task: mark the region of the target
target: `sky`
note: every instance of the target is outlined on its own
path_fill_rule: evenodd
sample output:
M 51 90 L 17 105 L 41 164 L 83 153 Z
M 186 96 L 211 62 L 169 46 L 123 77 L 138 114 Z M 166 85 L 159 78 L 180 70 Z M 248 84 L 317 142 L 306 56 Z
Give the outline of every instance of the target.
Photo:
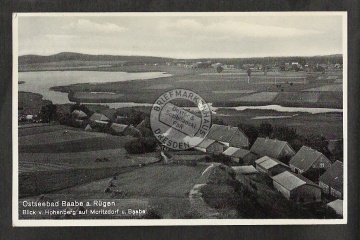
M 171 14 L 133 14 L 90 16 L 85 14 L 79 15 L 60 15 L 52 16 L 44 15 L 30 16 L 22 15 L 18 16 L 18 56 L 28 54 L 49 55 L 61 52 L 75 52 L 89 54 L 129 55 L 151 56 L 177 58 L 234 58 L 284 56 L 307 56 L 337 54 L 343 53 L 343 17 L 338 15 L 311 14 L 307 15 L 294 13 L 290 15 L 272 14 L 234 14 L 218 13 L 214 15 L 200 14 Z

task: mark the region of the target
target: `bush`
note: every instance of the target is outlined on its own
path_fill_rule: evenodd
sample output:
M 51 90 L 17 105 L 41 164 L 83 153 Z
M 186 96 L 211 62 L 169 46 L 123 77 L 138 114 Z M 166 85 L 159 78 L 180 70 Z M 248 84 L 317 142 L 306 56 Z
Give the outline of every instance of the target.
M 231 157 L 223 155 L 218 155 L 212 154 L 210 157 L 210 161 L 212 162 L 216 162 L 221 163 L 227 165 L 232 165 L 232 162 Z
M 160 213 L 153 208 L 149 208 L 146 212 L 142 217 L 144 219 L 162 219 L 162 217 Z
M 211 207 L 216 209 L 227 208 L 235 208 L 237 205 L 237 201 L 236 197 L 237 195 L 233 188 L 231 186 L 223 185 L 207 184 L 201 188 L 202 196 L 205 202 Z
M 138 154 L 150 152 L 154 152 L 156 149 L 157 144 L 156 139 L 152 138 L 145 138 L 141 137 L 130 141 L 126 143 L 124 147 L 127 152 L 131 154 Z

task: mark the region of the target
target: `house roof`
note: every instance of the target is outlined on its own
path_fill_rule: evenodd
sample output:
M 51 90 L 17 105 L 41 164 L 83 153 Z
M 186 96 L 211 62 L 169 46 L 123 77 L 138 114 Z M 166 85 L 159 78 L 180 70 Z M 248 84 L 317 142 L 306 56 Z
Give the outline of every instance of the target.
M 94 122 L 99 124 L 102 125 L 106 125 L 109 123 L 106 121 L 95 120 Z
M 205 149 L 215 142 L 217 141 L 210 139 L 204 139 L 203 141 L 199 143 L 196 147 L 201 148 L 205 148 Z
M 306 184 L 314 186 L 319 188 L 320 187 L 313 182 L 306 178 L 301 175 L 289 172 L 290 171 L 285 171 L 271 178 L 273 179 L 273 180 L 288 190 L 292 190 Z
M 117 111 L 117 109 L 111 108 L 107 108 L 109 109 L 102 110 L 102 114 L 112 121 L 114 121 L 116 119 L 115 115 Z
M 330 167 L 324 174 L 320 176 L 319 180 L 329 186 L 330 186 L 336 190 L 343 192 L 343 163 L 339 161 L 335 161 Z
M 143 120 L 136 126 L 137 129 L 141 129 L 146 127 L 146 122 L 147 121 Z
M 275 166 L 277 165 L 281 165 L 287 167 L 289 167 L 288 166 L 278 160 L 271 158 L 267 156 L 265 156 L 255 161 L 255 163 L 265 169 L 270 169 Z
M 111 124 L 110 128 L 115 131 L 119 133 L 121 133 L 129 126 L 127 125 L 114 123 L 112 124 Z
M 235 134 L 235 133 L 239 132 L 240 133 L 242 138 L 244 138 L 248 139 L 246 135 L 238 128 L 236 127 L 220 125 L 216 124 L 212 124 L 212 125 L 206 137 L 206 138 L 215 140 L 223 142 L 227 142 L 229 143 Z
M 93 113 L 95 114 L 91 115 L 90 120 L 93 121 L 97 121 L 95 120 L 100 121 L 110 121 L 110 119 L 104 115 L 99 113 Z
M 87 117 L 87 114 L 84 112 L 80 110 L 75 110 L 71 113 L 73 114 L 71 115 L 77 118 L 83 118 Z
M 250 152 L 249 150 L 243 149 L 241 149 L 241 148 L 237 150 L 233 155 L 233 157 L 242 158 L 243 158 L 249 154 Z
M 233 156 L 235 152 L 236 153 L 239 149 L 240 151 L 240 148 L 232 147 L 230 147 L 226 149 L 223 153 L 224 155 L 229 156 Z
M 193 136 L 195 137 L 185 136 L 183 139 L 184 142 L 189 144 L 189 146 L 194 147 L 195 147 L 205 139 L 198 137 Z
M 281 153 L 286 145 L 287 145 L 292 149 L 290 145 L 285 141 L 282 141 L 274 139 L 264 138 L 258 137 L 252 146 L 250 150 L 250 151 L 259 155 L 260 156 L 269 156 L 273 158 L 279 158 Z
M 290 161 L 289 164 L 290 164 L 300 169 L 305 171 L 309 169 L 321 156 L 325 157 L 322 153 L 310 148 L 311 147 L 303 146 L 295 155 Z
M 248 154 L 252 153 L 248 150 L 234 147 L 230 147 L 224 151 L 223 154 L 227 156 L 238 158 L 245 158 Z
M 326 205 L 328 206 L 335 210 L 336 213 L 340 215 L 343 215 L 343 200 L 339 199 L 336 200 L 331 202 Z
M 233 166 L 232 168 L 236 174 L 254 174 L 259 172 L 254 168 L 254 167 L 250 165 L 251 166 Z

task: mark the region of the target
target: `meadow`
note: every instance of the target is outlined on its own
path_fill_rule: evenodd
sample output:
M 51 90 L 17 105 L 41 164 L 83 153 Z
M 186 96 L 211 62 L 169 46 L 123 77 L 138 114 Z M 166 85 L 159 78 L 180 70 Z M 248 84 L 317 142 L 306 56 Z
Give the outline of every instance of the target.
M 171 66 L 138 66 L 143 71 L 163 71 L 173 75 L 168 77 L 133 81 L 90 84 L 78 84 L 54 87 L 52 89 L 57 91 L 66 92 L 87 92 L 114 92 L 119 96 L 105 96 L 102 98 L 93 94 L 83 98 L 71 96 L 72 101 L 93 102 L 113 102 L 120 101 L 125 102 L 148 103 L 153 103 L 159 95 L 168 90 L 177 88 L 190 89 L 201 95 L 207 102 L 211 102 L 216 106 L 253 105 L 276 104 L 286 106 L 321 107 L 325 107 L 342 108 L 342 86 L 340 81 L 342 78 L 342 73 L 338 71 L 330 71 L 323 75 L 318 74 L 318 78 L 325 79 L 320 81 L 311 80 L 307 79 L 307 73 L 303 72 L 282 71 L 278 72 L 268 72 L 265 76 L 263 72 L 254 72 L 249 81 L 244 70 L 234 69 L 225 70 L 221 73 L 217 73 L 214 68 L 204 69 L 195 69 Z M 118 67 L 117 71 L 131 71 L 133 66 L 127 67 Z M 115 71 L 114 67 L 105 68 L 104 71 Z M 298 98 L 288 97 L 294 94 L 298 94 Z
M 123 148 L 123 144 L 133 138 L 126 136 L 114 136 L 104 133 L 88 132 L 78 129 L 67 127 L 60 125 L 49 125 L 40 127 L 29 127 L 19 128 L 19 159 L 18 163 L 19 179 L 19 196 L 35 195 L 53 191 L 111 176 L 113 174 L 118 171 L 123 171 L 130 167 L 148 164 L 159 161 L 158 157 L 155 153 L 151 153 L 142 155 L 133 155 L 129 156 Z M 97 159 L 106 159 L 106 161 L 97 161 Z M 63 134 L 66 129 L 67 133 Z

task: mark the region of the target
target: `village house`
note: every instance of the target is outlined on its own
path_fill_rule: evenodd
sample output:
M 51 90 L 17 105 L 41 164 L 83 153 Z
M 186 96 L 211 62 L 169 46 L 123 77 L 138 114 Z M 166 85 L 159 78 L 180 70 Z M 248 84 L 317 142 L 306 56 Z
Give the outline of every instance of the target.
M 88 115 L 84 112 L 80 110 L 74 110 L 71 114 L 72 118 L 80 120 L 84 120 L 88 118 Z
M 110 133 L 116 135 L 124 135 L 125 130 L 128 128 L 128 125 L 113 123 L 112 123 L 110 127 Z
M 90 125 L 93 129 L 96 128 L 102 130 L 106 129 L 110 123 L 106 121 L 95 120 L 93 121 L 92 121 Z
M 285 171 L 289 170 L 289 167 L 280 161 L 269 157 L 267 156 L 265 156 L 255 161 L 255 166 L 258 171 L 264 173 L 268 174 L 269 176 L 273 176 Z
M 108 118 L 111 122 L 115 122 L 117 118 L 116 112 L 117 114 L 117 109 L 111 108 L 103 110 L 102 110 L 101 114 Z
M 325 194 L 337 198 L 342 199 L 343 197 L 343 163 L 339 161 L 335 161 L 331 166 L 324 174 L 320 176 L 319 181 L 319 185 L 322 189 Z
M 289 164 L 290 167 L 293 172 L 301 174 L 307 171 L 312 168 L 319 169 L 326 169 L 330 168 L 331 164 L 331 161 L 320 152 L 317 151 L 306 146 L 303 146 L 293 157 L 290 161 Z
M 298 203 L 302 203 L 321 202 L 321 188 L 317 185 L 308 179 L 300 175 L 286 171 L 272 177 L 273 183 L 274 188 L 278 190 L 284 197 L 290 200 L 294 201 Z
M 104 115 L 99 113 L 95 113 L 88 119 L 92 122 L 99 121 L 107 122 L 110 122 L 110 119 Z
M 222 143 L 215 140 L 209 139 L 204 139 L 203 141 L 196 146 L 194 148 L 197 150 L 205 153 L 218 155 L 222 153 L 224 151 L 225 145 Z
M 222 143 L 229 147 L 246 148 L 250 147 L 249 146 L 249 140 L 247 136 L 240 129 L 236 127 L 213 124 L 210 129 L 206 137 L 207 139 L 211 139 Z
M 245 165 L 252 165 L 257 158 L 258 160 L 258 156 L 255 154 L 246 149 L 231 147 L 229 147 L 222 153 L 226 156 L 230 157 L 233 162 Z
M 261 157 L 266 156 L 277 159 L 286 158 L 290 158 L 295 155 L 295 151 L 292 148 L 286 141 L 282 141 L 274 139 L 264 138 L 258 137 L 252 146 L 250 150 L 252 152 L 256 154 Z
M 333 201 L 328 203 L 327 206 L 327 207 L 331 208 L 339 215 L 343 216 L 343 200 L 337 199 Z

